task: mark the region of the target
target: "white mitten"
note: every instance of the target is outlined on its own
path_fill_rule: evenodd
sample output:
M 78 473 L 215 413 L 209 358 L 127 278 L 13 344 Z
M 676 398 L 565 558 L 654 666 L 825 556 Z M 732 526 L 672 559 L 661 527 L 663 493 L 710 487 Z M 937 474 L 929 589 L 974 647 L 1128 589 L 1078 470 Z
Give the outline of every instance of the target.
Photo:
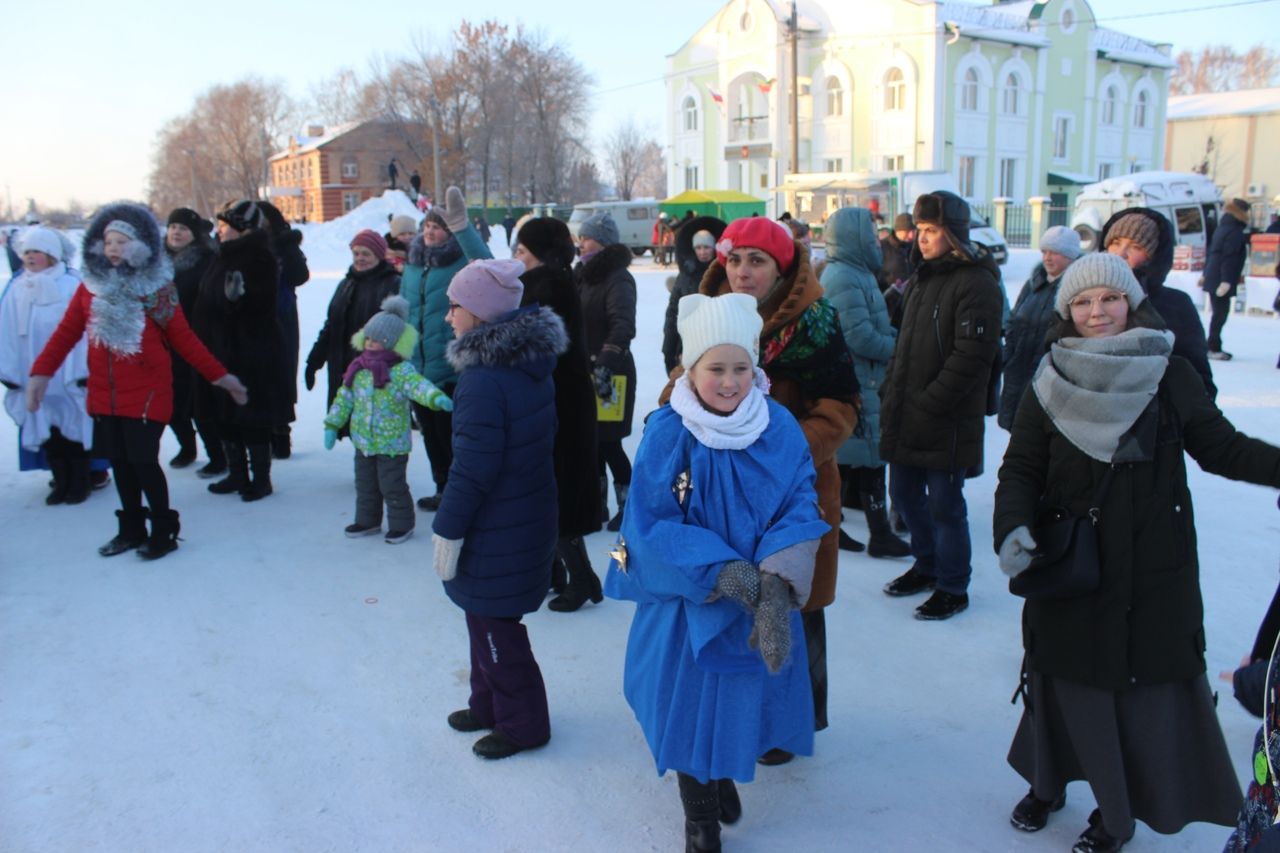
M 434 553 L 434 566 L 435 570 L 442 581 L 452 580 L 457 574 L 457 567 L 463 542 L 462 539 L 450 540 L 433 533 L 432 538 Z
M 1032 558 L 1032 552 L 1037 546 L 1027 526 L 1019 526 L 1009 533 L 999 549 L 998 556 L 1000 569 L 1009 577 L 1013 578 L 1021 573 L 1030 565 Z

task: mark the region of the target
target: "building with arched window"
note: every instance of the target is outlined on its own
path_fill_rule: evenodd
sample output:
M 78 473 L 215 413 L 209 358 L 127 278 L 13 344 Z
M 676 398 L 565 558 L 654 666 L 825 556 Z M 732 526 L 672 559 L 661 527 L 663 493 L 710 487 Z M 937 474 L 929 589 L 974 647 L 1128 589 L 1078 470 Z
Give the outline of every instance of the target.
M 787 200 L 779 187 L 853 185 L 864 175 L 890 172 L 948 170 L 964 195 L 977 204 L 1002 196 L 1021 202 L 1032 196 L 1049 196 L 1057 206 L 1068 207 L 1077 186 L 1113 175 L 1152 166 L 1163 161 L 1167 76 L 1173 66 L 1168 45 L 1155 45 L 1099 25 L 1087 0 L 999 0 L 991 4 L 951 0 L 799 0 L 797 76 L 790 80 L 789 37 L 790 3 L 780 0 L 730 0 L 669 58 L 666 78 L 672 131 L 668 189 L 739 189 L 767 200 L 778 213 L 790 202 L 811 219 L 820 219 L 844 200 L 814 191 Z M 796 90 L 797 150 L 791 146 L 791 91 Z

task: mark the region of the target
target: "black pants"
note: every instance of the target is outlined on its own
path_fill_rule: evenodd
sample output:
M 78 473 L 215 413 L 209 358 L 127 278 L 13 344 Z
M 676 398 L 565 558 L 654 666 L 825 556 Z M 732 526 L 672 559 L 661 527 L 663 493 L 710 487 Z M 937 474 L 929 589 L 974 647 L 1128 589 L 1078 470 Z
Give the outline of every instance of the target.
M 221 440 L 246 445 L 244 446 L 267 444 L 270 440 L 272 426 L 248 426 L 236 424 L 222 423 L 218 425 L 217 430 Z
M 598 441 L 598 468 L 600 477 L 604 477 L 611 472 L 615 487 L 619 485 L 629 485 L 632 478 L 632 467 L 620 440 L 618 441 Z
M 87 456 L 88 452 L 83 444 L 66 438 L 57 427 L 52 427 L 48 438 L 42 446 L 48 460 L 59 459 L 76 460 Z
M 1208 294 L 1212 310 L 1208 336 L 1208 348 L 1210 352 L 1222 352 L 1221 332 L 1230 315 L 1233 298 L 1230 294 L 1220 297 L 1210 290 Z
M 437 493 L 443 492 L 452 460 L 452 416 L 450 412 L 435 411 L 414 402 L 413 409 L 422 433 Z M 447 383 L 439 388 L 451 399 L 456 389 L 456 383 Z
M 140 513 L 144 494 L 154 517 L 167 513 L 170 509 L 167 482 L 158 459 L 160 439 L 165 426 L 161 423 L 130 418 L 99 416 L 95 418 L 94 441 L 94 455 L 110 457 L 114 474 L 114 479 L 122 510 L 128 513 Z

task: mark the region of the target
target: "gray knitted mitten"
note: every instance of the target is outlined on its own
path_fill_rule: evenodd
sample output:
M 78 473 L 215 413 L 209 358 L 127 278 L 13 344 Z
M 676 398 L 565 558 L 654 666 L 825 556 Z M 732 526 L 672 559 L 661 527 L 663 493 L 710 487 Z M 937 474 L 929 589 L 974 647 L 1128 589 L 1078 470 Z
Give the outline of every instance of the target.
M 754 648 L 758 648 L 770 673 L 777 673 L 789 657 L 792 641 L 790 623 L 791 593 L 789 584 L 779 576 L 763 572 L 760 584 L 760 599 L 755 614 L 755 621 L 749 643 Z
M 723 597 L 735 601 L 750 611 L 755 611 L 760 598 L 761 582 L 759 570 L 751 563 L 741 560 L 725 562 L 718 575 L 710 601 Z

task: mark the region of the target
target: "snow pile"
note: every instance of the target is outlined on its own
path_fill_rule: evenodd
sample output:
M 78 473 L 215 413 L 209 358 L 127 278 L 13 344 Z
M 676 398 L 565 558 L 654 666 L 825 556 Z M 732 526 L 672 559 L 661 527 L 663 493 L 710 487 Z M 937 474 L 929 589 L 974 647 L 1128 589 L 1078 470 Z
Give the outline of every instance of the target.
M 295 225 L 304 235 L 303 248 L 313 274 L 343 273 L 350 264 L 351 259 L 349 243 L 360 230 L 369 229 L 381 235 L 387 234 L 390 216 L 407 215 L 419 222 L 423 215 L 403 191 L 386 189 L 382 195 L 368 200 L 341 217 L 326 223 Z

